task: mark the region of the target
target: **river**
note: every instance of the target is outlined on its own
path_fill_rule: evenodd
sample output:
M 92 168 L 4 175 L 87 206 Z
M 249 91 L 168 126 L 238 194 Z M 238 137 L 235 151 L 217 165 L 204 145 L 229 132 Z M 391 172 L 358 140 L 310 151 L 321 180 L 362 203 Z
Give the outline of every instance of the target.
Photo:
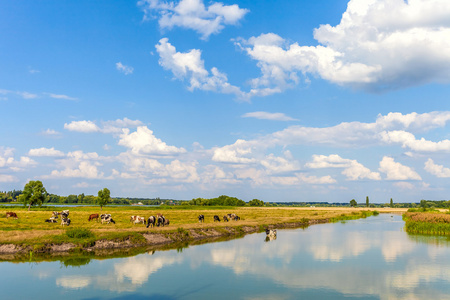
M 409 235 L 403 231 L 404 223 L 399 215 L 382 214 L 375 217 L 338 223 L 315 225 L 304 229 L 278 230 L 277 240 L 266 241 L 265 233 L 248 235 L 243 238 L 171 250 L 146 252 L 131 257 L 107 259 L 87 259 L 41 262 L 0 262 L 1 299 L 87 299 L 91 300 L 106 299 L 263 299 L 450 299 L 450 244 L 448 238 L 425 236 Z

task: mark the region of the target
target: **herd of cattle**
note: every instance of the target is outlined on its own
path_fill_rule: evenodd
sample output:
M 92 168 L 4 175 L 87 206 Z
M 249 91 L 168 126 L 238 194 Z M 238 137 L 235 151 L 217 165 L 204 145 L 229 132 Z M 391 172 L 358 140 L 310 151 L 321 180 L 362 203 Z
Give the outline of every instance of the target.
M 145 227 L 164 226 L 169 225 L 170 223 L 169 219 L 165 217 L 160 213 L 155 216 L 151 216 L 145 221 L 145 217 L 137 216 L 130 216 L 130 222 L 134 224 L 143 224 L 147 226 Z M 69 226 L 71 222 L 69 218 L 69 210 L 64 210 L 61 212 L 53 211 L 50 218 L 45 220 L 45 222 L 50 223 L 57 223 L 60 215 L 61 217 L 61 225 L 64 226 L 64 225 Z M 100 218 L 102 224 L 116 223 L 112 218 L 112 214 L 90 214 L 87 221 L 95 220 L 98 222 Z M 233 213 L 222 216 L 223 221 L 227 222 L 230 220 L 239 221 L 240 217 Z M 17 213 L 13 212 L 6 212 L 6 218 L 12 217 L 18 219 Z M 198 216 L 199 223 L 204 223 L 205 216 L 202 214 Z M 221 221 L 220 217 L 214 214 L 213 218 L 214 222 L 218 221 L 219 222 Z

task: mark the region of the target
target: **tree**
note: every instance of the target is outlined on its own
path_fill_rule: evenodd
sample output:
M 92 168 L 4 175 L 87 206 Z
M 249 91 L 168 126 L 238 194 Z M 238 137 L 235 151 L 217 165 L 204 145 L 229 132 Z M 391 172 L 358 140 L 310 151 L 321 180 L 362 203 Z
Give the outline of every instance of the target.
M 350 202 L 350 206 L 355 207 L 357 206 L 357 203 L 355 199 L 352 199 Z
M 28 212 L 30 209 L 32 204 L 33 205 L 37 205 L 41 206 L 47 197 L 47 192 L 43 185 L 41 181 L 30 181 L 25 185 L 23 193 L 19 198 L 24 204 L 24 206 L 28 205 Z
M 264 206 L 264 202 L 262 200 L 256 199 L 252 199 L 254 200 L 249 201 L 249 205 L 252 206 Z
M 394 206 L 393 200 L 394 199 L 390 198 L 390 207 L 393 208 Z
M 105 188 L 103 190 L 99 190 L 98 192 L 98 196 L 97 200 L 99 205 L 100 205 L 102 211 L 102 207 L 110 202 L 111 198 L 110 197 L 110 193 L 109 189 Z
M 369 198 L 370 197 L 366 196 L 366 207 L 369 207 Z

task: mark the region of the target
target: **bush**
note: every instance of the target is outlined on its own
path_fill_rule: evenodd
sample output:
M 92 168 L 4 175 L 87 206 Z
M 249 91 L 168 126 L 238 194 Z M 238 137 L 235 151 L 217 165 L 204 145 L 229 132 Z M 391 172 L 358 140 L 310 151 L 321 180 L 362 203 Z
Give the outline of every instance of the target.
M 71 228 L 66 230 L 66 235 L 70 238 L 75 238 L 79 239 L 86 238 L 90 238 L 94 236 L 93 231 L 92 233 L 89 229 L 83 228 Z

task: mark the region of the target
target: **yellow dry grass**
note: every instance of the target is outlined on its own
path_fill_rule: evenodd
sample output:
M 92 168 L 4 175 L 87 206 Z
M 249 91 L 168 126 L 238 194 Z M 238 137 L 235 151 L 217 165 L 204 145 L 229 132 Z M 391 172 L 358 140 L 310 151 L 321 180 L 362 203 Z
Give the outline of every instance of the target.
M 305 218 L 311 220 L 327 219 L 344 215 L 351 215 L 363 210 L 376 210 L 380 212 L 403 213 L 407 209 L 381 209 L 359 208 L 287 207 L 248 207 L 212 208 L 192 207 L 188 209 L 175 208 L 161 209 L 125 207 L 104 207 L 103 212 L 97 207 L 65 207 L 56 209 L 60 211 L 66 208 L 70 210 L 71 227 L 85 228 L 89 229 L 95 233 L 122 232 L 164 231 L 176 229 L 180 227 L 185 229 L 233 226 L 261 226 L 284 223 L 298 222 Z M 60 226 L 60 217 L 57 223 L 48 223 L 44 221 L 52 216 L 51 210 L 36 210 L 28 211 L 24 208 L 0 209 L 0 243 L 19 242 L 41 239 L 64 233 L 67 227 Z M 147 218 L 160 212 L 170 220 L 170 225 L 166 227 L 147 228 L 142 224 L 131 224 L 130 216 L 137 215 Z M 89 214 L 111 213 L 117 224 L 103 224 L 99 221 L 88 221 Z M 213 216 L 217 215 L 221 218 L 228 213 L 235 213 L 242 219 L 238 221 L 222 222 L 213 222 Z M 6 218 L 6 211 L 13 211 L 17 213 L 19 219 Z M 206 217 L 204 223 L 198 223 L 198 214 L 202 214 Z

